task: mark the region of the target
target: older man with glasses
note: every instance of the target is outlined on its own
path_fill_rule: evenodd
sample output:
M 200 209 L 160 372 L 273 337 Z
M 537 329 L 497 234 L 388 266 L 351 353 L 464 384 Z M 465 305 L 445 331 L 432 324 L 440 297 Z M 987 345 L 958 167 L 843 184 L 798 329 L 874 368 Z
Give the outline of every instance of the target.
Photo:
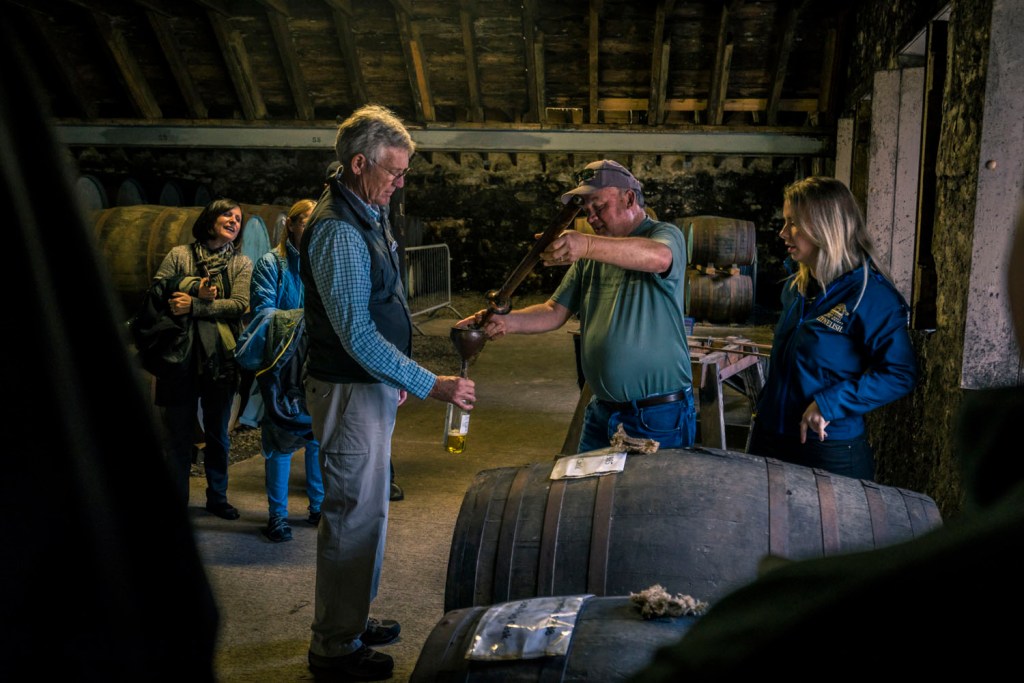
M 629 436 L 652 438 L 664 448 L 691 447 L 696 433 L 690 361 L 684 324 L 686 249 L 683 233 L 672 224 L 652 220 L 645 212 L 642 185 L 629 170 L 615 161 L 604 160 L 589 164 L 575 176 L 577 186 L 561 196 L 564 204 L 576 195 L 583 197 L 583 209 L 594 235 L 566 229 L 540 255 L 545 266 L 570 266 L 559 287 L 548 301 L 503 315 L 492 315 L 483 328 L 490 339 L 514 333 L 539 333 L 559 328 L 574 314 L 580 318 L 580 350 L 583 373 L 594 396 L 586 409 L 578 452 L 607 447 L 620 424 Z M 479 324 L 486 311 L 482 311 L 458 324 Z
M 304 391 L 315 437 L 321 443 L 320 462 L 325 490 L 318 536 L 314 619 L 308 656 L 310 669 L 362 680 L 379 680 L 391 677 L 394 659 L 368 646 L 388 644 L 399 636 L 399 623 L 369 618 L 369 607 L 377 593 L 385 543 L 389 502 L 391 441 L 397 410 L 410 392 L 420 398 L 432 397 L 471 410 L 475 397 L 473 381 L 455 376 L 436 376 L 410 359 L 412 326 L 401 278 L 397 246 L 387 219 L 391 194 L 403 185 L 415 145 L 401 121 L 385 108 L 368 104 L 340 124 L 335 145 L 339 166 L 309 220 L 301 245 L 305 294 L 305 319 L 309 343 Z

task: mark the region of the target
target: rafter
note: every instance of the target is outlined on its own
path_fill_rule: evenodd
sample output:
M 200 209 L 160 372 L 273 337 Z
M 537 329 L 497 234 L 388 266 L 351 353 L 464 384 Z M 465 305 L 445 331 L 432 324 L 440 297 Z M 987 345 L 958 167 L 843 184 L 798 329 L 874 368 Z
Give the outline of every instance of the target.
M 652 61 L 650 85 L 648 120 L 648 125 L 659 125 L 663 122 L 664 114 L 663 104 L 666 96 L 670 48 L 670 41 L 666 41 L 664 37 L 667 17 L 672 11 L 676 0 L 661 0 L 656 8 L 655 23 L 652 44 Z
M 472 0 L 461 0 L 459 12 L 464 54 L 466 65 L 469 102 L 469 121 L 483 121 L 484 116 L 480 93 L 473 23 L 476 11 L 476 2 Z
M 269 11 L 268 12 L 284 17 L 291 17 L 286 1 L 284 0 L 256 0 Z
M 64 86 L 63 90 L 70 94 L 77 109 L 87 118 L 96 118 L 98 110 L 94 100 L 85 89 L 68 54 L 53 31 L 49 18 L 43 17 L 31 8 L 25 8 L 27 17 L 38 31 L 43 43 L 46 47 L 49 55 L 55 60 Z
M 241 105 L 244 117 L 248 120 L 267 119 L 267 112 L 261 92 L 252 70 L 242 35 L 230 27 L 227 19 L 212 11 L 207 11 L 207 15 L 221 51 L 225 64 L 235 88 L 236 94 Z
M 355 107 L 362 106 L 369 101 L 368 93 L 359 58 L 354 35 L 351 30 L 350 23 L 353 15 L 349 0 L 326 0 L 332 9 L 333 24 L 335 29 L 339 46 L 343 59 L 350 84 Z
M 167 16 L 148 9 L 146 13 L 147 18 L 184 100 L 190 116 L 194 118 L 203 119 L 208 118 L 208 111 L 194 82 L 171 30 Z
M 91 13 L 101 36 L 116 63 L 134 104 L 142 117 L 149 119 L 157 119 L 162 118 L 163 114 L 146 80 L 143 72 L 126 41 L 122 32 L 117 28 L 109 17 L 96 13 Z
M 789 60 L 795 40 L 797 22 L 800 14 L 806 4 L 806 0 L 798 0 L 797 2 L 789 3 L 785 10 L 785 16 L 782 22 L 781 29 L 769 93 L 766 116 L 767 124 L 773 126 L 777 124 L 778 112 L 778 104 L 781 98 Z
M 733 46 L 729 26 L 732 13 L 742 4 L 742 0 L 730 0 L 723 3 L 720 15 L 716 52 L 716 57 L 711 80 L 707 109 L 708 123 L 712 125 L 721 125 L 723 113 L 723 103 L 726 96 Z
M 198 4 L 211 11 L 226 17 L 231 15 L 231 13 L 226 0 L 193 0 Z
M 431 91 L 428 76 L 425 55 L 423 51 L 418 27 L 412 19 L 410 9 L 405 0 L 391 0 L 394 7 L 399 33 L 417 116 L 421 121 L 430 122 L 435 120 L 435 115 Z
M 830 122 L 832 117 L 832 104 L 838 59 L 838 30 L 834 28 L 829 28 L 826 33 L 819 92 L 818 123 Z
M 539 96 L 538 81 L 538 67 L 536 57 L 536 45 L 535 41 L 536 23 L 536 0 L 522 0 L 522 24 L 524 43 L 526 70 L 526 84 L 528 103 L 528 110 L 525 118 L 529 121 L 540 121 L 543 116 L 542 112 L 544 108 L 543 101 Z
M 588 78 L 589 88 L 588 119 L 590 123 L 599 123 L 599 110 L 598 106 L 599 90 L 599 21 L 603 0 L 590 0 L 588 16 Z
M 268 11 L 267 15 L 284 69 L 286 79 L 293 97 L 299 120 L 311 120 L 315 119 L 314 108 L 309 93 L 309 89 L 301 69 L 290 27 L 287 17 L 275 11 Z
M 532 80 L 532 85 L 535 89 L 534 99 L 541 105 L 538 113 L 538 121 L 543 124 L 546 120 L 546 99 L 545 90 L 546 86 L 544 74 L 545 74 L 544 61 L 544 35 L 542 31 L 536 31 L 534 34 L 534 43 L 533 48 L 535 71 L 535 76 Z M 578 123 L 583 121 L 580 121 L 573 120 Z
M 630 111 L 644 111 L 649 109 L 649 100 L 642 98 L 601 98 L 598 103 L 599 110 L 618 112 Z M 767 98 L 726 98 L 722 103 L 722 110 L 730 112 L 763 112 L 767 105 Z M 706 100 L 698 98 L 677 98 L 665 100 L 663 107 L 666 112 L 695 112 L 706 111 L 708 104 Z M 809 98 L 781 100 L 778 105 L 779 111 L 803 112 L 811 113 L 817 110 L 819 100 Z
M 324 0 L 325 4 L 333 10 L 341 12 L 348 18 L 353 18 L 353 11 L 351 5 L 351 0 Z

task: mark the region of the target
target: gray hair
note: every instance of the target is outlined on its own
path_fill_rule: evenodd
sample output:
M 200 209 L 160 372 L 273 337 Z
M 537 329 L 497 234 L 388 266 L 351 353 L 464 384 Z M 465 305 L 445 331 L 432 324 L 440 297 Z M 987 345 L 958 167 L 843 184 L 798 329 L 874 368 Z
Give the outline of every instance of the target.
M 355 111 L 339 125 L 335 146 L 336 156 L 343 166 L 347 167 L 354 155 L 363 154 L 372 162 L 379 162 L 383 148 L 392 147 L 405 149 L 411 157 L 415 150 L 415 144 L 401 120 L 390 110 L 380 105 L 365 105 Z

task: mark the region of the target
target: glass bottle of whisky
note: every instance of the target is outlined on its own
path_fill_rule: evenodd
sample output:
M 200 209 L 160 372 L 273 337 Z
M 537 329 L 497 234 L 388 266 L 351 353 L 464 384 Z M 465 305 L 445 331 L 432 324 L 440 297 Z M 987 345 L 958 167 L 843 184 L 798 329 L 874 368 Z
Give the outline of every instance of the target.
M 464 450 L 469 427 L 470 413 L 449 403 L 447 407 L 445 423 L 445 447 L 448 452 L 454 454 L 461 454 Z

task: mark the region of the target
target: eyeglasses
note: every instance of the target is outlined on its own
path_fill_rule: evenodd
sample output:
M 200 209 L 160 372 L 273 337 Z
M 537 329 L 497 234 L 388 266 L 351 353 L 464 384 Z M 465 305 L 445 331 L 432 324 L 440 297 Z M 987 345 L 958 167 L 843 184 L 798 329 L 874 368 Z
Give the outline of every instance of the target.
M 377 162 L 367 157 L 367 163 L 377 166 L 392 176 L 393 182 L 405 177 L 412 168 L 408 167 L 400 171 L 393 171 L 381 165 Z
M 632 174 L 622 169 L 611 167 L 605 167 L 607 168 L 596 169 L 586 168 L 574 174 L 573 177 L 578 186 L 595 178 L 598 173 L 604 171 L 611 171 L 621 173 L 621 174 L 631 176 Z

